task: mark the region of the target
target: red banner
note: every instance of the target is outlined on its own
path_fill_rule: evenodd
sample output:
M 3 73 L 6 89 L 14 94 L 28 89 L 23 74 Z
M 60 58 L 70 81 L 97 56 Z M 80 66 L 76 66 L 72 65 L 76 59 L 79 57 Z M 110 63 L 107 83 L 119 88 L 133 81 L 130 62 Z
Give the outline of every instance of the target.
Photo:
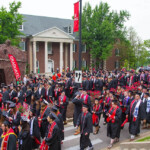
M 20 70 L 17 62 L 15 57 L 13 55 L 9 54 L 8 55 L 9 58 L 14 72 L 16 80 L 19 80 L 17 79 L 21 77 L 20 72 Z
M 78 2 L 74 4 L 74 32 L 78 32 L 79 30 L 79 2 Z

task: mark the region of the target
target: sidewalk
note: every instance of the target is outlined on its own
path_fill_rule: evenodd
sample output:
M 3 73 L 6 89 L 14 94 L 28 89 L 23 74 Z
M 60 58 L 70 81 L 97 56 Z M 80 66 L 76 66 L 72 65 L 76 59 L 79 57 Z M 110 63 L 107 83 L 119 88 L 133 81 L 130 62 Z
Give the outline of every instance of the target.
M 115 144 L 114 145 L 111 149 L 112 150 L 120 150 L 120 144 L 124 142 L 130 142 L 130 140 L 128 139 L 125 140 Z M 133 142 L 137 140 L 145 137 L 150 136 L 150 131 L 140 134 L 140 136 L 136 137 L 134 141 L 131 142 Z M 103 150 L 108 150 L 108 148 L 102 148 L 104 149 L 100 149 Z

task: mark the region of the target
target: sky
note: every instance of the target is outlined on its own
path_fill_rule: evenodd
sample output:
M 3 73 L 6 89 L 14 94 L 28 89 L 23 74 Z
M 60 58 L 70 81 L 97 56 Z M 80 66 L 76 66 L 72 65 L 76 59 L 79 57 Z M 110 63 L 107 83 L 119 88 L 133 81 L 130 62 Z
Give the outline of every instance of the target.
M 132 26 L 135 30 L 140 38 L 144 40 L 150 39 L 150 0 L 82 0 L 83 6 L 84 6 L 86 2 L 89 2 L 92 6 L 93 8 L 101 2 L 107 2 L 112 10 L 120 11 L 121 10 L 127 10 L 130 14 L 131 15 L 130 19 L 126 24 L 127 28 L 128 27 Z M 61 18 L 71 19 L 73 15 L 74 9 L 73 4 L 78 1 L 76 0 L 19 0 L 20 1 L 22 2 L 22 8 L 19 9 L 19 13 L 26 14 L 44 16 L 54 17 Z M 3 6 L 7 8 L 9 8 L 9 3 L 15 1 L 17 2 L 18 0 L 5 0 L 0 0 L 0 7 Z

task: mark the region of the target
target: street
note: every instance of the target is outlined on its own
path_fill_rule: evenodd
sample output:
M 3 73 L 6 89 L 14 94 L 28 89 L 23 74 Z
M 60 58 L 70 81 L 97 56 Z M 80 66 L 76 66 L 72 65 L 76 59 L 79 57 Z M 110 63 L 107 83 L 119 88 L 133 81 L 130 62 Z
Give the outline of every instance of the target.
M 79 143 L 80 135 L 76 135 L 76 136 L 73 135 L 74 133 L 75 128 L 73 127 L 72 123 L 68 123 L 67 127 L 66 125 L 65 128 L 65 139 L 62 145 L 62 150 L 79 150 Z M 107 125 L 103 125 L 103 119 L 102 117 L 100 124 L 101 127 L 99 133 L 96 135 L 91 134 L 90 137 L 92 144 L 93 144 L 94 150 L 100 150 L 107 147 L 109 145 L 110 139 L 111 138 L 107 137 Z M 129 137 L 128 124 L 129 123 L 127 123 L 124 128 L 121 132 L 120 141 L 125 141 L 123 140 L 129 139 L 130 135 Z M 149 130 L 141 130 L 141 133 L 148 131 Z

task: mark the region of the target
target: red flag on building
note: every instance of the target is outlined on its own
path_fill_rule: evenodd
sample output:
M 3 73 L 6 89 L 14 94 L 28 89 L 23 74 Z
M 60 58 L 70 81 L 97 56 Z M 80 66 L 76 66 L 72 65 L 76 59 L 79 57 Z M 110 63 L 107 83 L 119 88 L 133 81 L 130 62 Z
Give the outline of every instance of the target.
M 79 30 L 79 2 L 78 2 L 74 4 L 74 32 L 78 32 Z
M 8 55 L 9 58 L 14 72 L 16 80 L 17 80 L 21 77 L 20 72 L 20 70 L 17 62 L 15 57 L 13 55 L 9 54 Z

